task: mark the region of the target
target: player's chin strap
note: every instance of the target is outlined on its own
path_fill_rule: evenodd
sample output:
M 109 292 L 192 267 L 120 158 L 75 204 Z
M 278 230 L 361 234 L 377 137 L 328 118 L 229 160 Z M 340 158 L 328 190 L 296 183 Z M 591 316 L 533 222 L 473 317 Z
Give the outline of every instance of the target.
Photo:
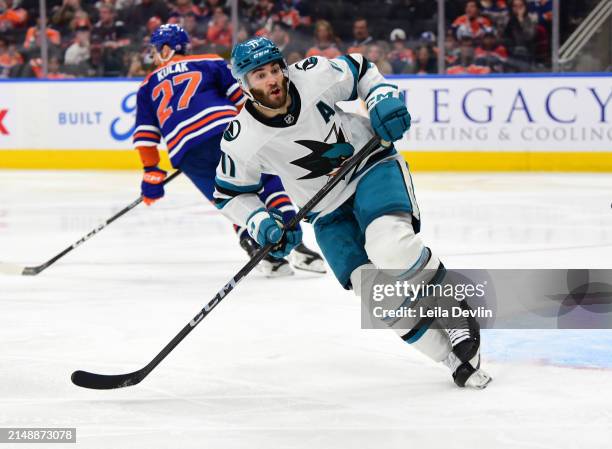
M 164 58 L 161 55 L 161 53 L 159 53 L 159 58 L 163 65 L 164 64 L 165 64 L 173 58 L 175 54 L 175 50 L 173 49 L 171 49 L 169 54 L 168 57 Z

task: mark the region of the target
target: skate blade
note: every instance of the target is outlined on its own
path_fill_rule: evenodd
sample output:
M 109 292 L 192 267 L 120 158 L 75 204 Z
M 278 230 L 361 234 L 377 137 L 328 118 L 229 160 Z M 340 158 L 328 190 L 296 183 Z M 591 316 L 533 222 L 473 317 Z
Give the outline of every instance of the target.
M 290 265 L 288 264 L 284 264 L 278 267 L 275 267 L 270 263 L 266 261 L 262 261 L 257 267 L 258 270 L 264 274 L 267 278 L 285 277 L 293 275 L 294 273 Z
M 465 384 L 466 387 L 474 388 L 479 389 L 484 389 L 492 382 L 493 378 L 488 374 L 482 370 L 478 369 L 469 377 Z
M 307 258 L 297 256 L 292 252 L 289 257 L 292 267 L 296 269 L 323 274 L 327 272 L 324 261 L 320 259 L 316 259 L 309 262 L 308 263 Z
M 320 260 L 316 260 L 308 264 L 299 262 L 292 260 L 292 264 L 293 268 L 305 271 L 323 274 L 327 272 L 324 262 Z

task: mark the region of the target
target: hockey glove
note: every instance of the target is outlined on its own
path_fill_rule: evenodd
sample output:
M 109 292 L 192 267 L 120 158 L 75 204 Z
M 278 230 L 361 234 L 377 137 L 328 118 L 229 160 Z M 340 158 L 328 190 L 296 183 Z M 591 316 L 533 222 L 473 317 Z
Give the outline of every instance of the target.
M 294 247 L 301 243 L 302 237 L 302 233 L 301 229 L 287 230 L 284 228 L 282 215 L 280 211 L 273 208 L 268 210 L 261 208 L 252 213 L 247 222 L 247 230 L 250 236 L 262 247 L 270 243 L 278 243 L 269 254 L 276 258 L 282 258 L 289 254 Z
M 293 230 L 286 229 L 282 239 L 281 240 L 278 245 L 275 246 L 270 253 L 271 256 L 277 258 L 283 258 L 289 255 L 294 248 L 299 245 L 302 241 L 302 232 L 299 228 L 297 229 L 291 229 Z
M 411 118 L 403 100 L 403 95 L 398 98 L 389 96 L 379 95 L 377 97 L 370 99 L 367 103 L 370 114 L 370 118 L 373 129 L 381 139 L 392 142 L 401 139 L 404 133 L 409 130 L 411 123 Z
M 143 180 L 141 184 L 141 194 L 142 194 L 144 203 L 149 206 L 164 196 L 164 182 L 167 172 L 154 165 L 153 167 L 145 167 L 144 170 Z

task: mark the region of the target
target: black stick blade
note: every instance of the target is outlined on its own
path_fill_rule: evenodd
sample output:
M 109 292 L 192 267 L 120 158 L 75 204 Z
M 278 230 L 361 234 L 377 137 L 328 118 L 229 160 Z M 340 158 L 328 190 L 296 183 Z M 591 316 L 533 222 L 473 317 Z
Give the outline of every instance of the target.
M 122 388 L 138 384 L 145 376 L 140 370 L 132 373 L 117 375 L 105 375 L 92 373 L 79 370 L 72 373 L 71 378 L 72 382 L 76 385 L 85 388 L 102 390 Z
M 25 276 L 34 276 L 40 273 L 40 271 L 42 271 L 41 267 L 24 267 L 23 271 L 21 274 Z

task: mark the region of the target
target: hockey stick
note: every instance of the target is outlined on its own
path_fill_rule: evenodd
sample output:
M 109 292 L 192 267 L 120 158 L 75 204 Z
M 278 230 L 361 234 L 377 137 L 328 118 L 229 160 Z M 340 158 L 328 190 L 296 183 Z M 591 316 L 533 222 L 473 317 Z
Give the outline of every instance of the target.
M 273 248 L 274 244 L 268 244 L 260 249 L 253 257 L 213 298 L 147 365 L 136 371 L 127 374 L 111 375 L 97 374 L 79 370 L 72 373 L 71 379 L 74 384 L 81 387 L 95 389 L 115 389 L 135 385 L 141 382 L 179 343 L 228 295 L 245 276 L 249 274 L 255 267 Z M 334 176 L 304 205 L 286 226 L 291 228 L 296 226 L 350 171 L 361 163 L 369 155 L 381 145 L 387 146 L 391 144 L 382 141 L 377 137 L 373 137 L 356 155 L 346 161 Z
M 79 246 L 119 218 L 137 206 L 144 200 L 142 196 L 136 200 L 101 224 L 75 243 L 41 265 L 35 266 L 22 266 L 14 264 L 0 262 L 0 273 L 6 274 L 17 275 L 33 276 L 38 274 L 53 264 L 58 260 Z M 181 172 L 177 170 L 165 179 L 164 186 L 178 176 Z

